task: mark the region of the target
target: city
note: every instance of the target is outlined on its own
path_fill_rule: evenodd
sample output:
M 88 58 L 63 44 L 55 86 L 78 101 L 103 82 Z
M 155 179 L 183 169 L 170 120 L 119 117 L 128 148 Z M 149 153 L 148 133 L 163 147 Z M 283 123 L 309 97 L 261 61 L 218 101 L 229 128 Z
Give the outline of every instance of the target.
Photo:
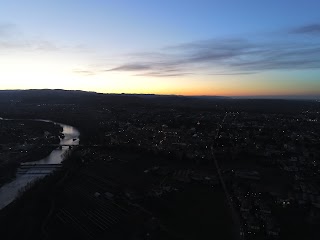
M 19 121 L 0 121 L 2 127 L 29 137 L 25 140 L 19 139 L 18 145 L 30 149 L 41 142 L 42 147 L 53 147 L 57 137 L 62 139 L 62 130 L 56 125 L 47 123 L 37 124 L 33 131 L 21 122 L 25 119 L 48 119 L 69 124 L 80 130 L 80 143 L 71 150 L 60 168 L 52 172 L 43 180 L 7 208 L 8 213 L 1 216 L 1 224 L 8 225 L 1 234 L 10 234 L 10 221 L 16 221 L 16 217 L 26 220 L 28 215 L 21 202 L 28 202 L 36 196 L 41 199 L 41 204 L 34 206 L 39 212 L 30 223 L 34 231 L 41 225 L 42 231 L 38 234 L 46 234 L 52 239 L 66 234 L 86 239 L 107 236 L 120 236 L 124 239 L 134 236 L 144 239 L 191 239 L 204 238 L 215 232 L 222 239 L 312 239 L 319 234 L 320 212 L 319 172 L 320 140 L 319 131 L 320 103 L 316 101 L 266 100 L 203 99 L 170 96 L 171 101 L 163 101 L 163 97 L 154 96 L 152 101 L 145 96 L 87 94 L 80 92 L 74 94 L 83 95 L 85 104 L 70 100 L 69 104 L 49 103 L 45 98 L 33 98 L 34 103 L 11 100 L 9 104 L 1 104 L 2 117 Z M 69 91 L 53 90 L 39 90 L 60 94 L 69 95 Z M 2 154 L 6 154 L 6 145 L 15 149 L 15 145 L 2 144 Z M 42 158 L 30 152 L 28 156 L 34 160 Z M 255 110 L 260 106 L 269 104 L 263 112 Z M 26 163 L 29 158 L 19 154 L 18 157 Z M 101 104 L 95 105 L 94 97 L 98 97 Z M 55 191 L 54 199 L 45 199 Z M 21 211 L 20 215 L 13 215 L 11 211 Z M 1 167 L 6 167 L 6 161 L 2 161 Z M 54 202 L 55 207 L 50 207 L 50 201 Z M 208 108 L 208 100 L 213 107 Z M 132 98 L 138 99 L 132 104 Z M 63 229 L 66 224 L 71 227 Z M 22 231 L 18 235 L 27 233 Z

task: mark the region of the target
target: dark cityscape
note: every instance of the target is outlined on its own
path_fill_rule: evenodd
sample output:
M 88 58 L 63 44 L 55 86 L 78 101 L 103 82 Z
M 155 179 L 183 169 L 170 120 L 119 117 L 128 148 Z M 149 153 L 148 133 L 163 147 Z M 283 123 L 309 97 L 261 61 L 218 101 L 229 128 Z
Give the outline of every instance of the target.
M 270 100 L 249 100 L 222 98 L 207 99 L 192 97 L 145 95 L 132 95 L 100 94 L 76 91 L 48 90 L 31 90 L 27 91 L 0 91 L 0 109 L 2 114 L 0 123 L 1 145 L 0 234 L 7 239 L 29 238 L 36 239 L 55 239 L 63 237 L 86 239 L 203 239 L 215 235 L 222 239 L 315 239 L 319 236 L 320 210 L 319 160 L 320 152 L 319 122 L 320 118 L 320 101 Z M 65 129 L 59 123 L 67 124 L 80 131 L 80 142 L 76 136 L 63 145 L 59 140 L 64 141 L 71 134 L 76 134 Z M 63 162 L 56 162 L 56 156 L 50 156 L 44 163 L 35 164 L 34 161 L 42 159 L 52 151 L 64 152 Z M 26 185 L 21 183 L 22 179 L 31 179 Z M 38 119 L 49 119 L 53 122 L 44 122 Z

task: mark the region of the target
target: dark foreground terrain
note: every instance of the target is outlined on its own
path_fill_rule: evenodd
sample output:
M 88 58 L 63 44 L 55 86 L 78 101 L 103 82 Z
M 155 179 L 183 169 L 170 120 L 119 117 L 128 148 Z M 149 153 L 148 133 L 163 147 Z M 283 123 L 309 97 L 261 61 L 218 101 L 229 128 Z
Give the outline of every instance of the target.
M 55 239 L 68 237 L 74 239 L 319 239 L 320 235 L 320 149 L 320 105 L 319 101 L 255 100 L 239 100 L 224 98 L 195 98 L 172 96 L 140 95 L 107 95 L 83 92 L 55 90 L 26 91 L 0 91 L 0 109 L 3 117 L 21 119 L 40 118 L 68 124 L 77 127 L 81 133 L 80 145 L 68 156 L 60 170 L 40 181 L 14 202 L 0 212 L 0 239 Z
M 190 239 L 206 238 L 208 236 L 217 236 L 221 239 L 232 239 L 232 231 L 225 231 L 234 227 L 225 200 L 224 194 L 213 174 L 214 169 L 206 168 L 196 168 L 179 163 L 173 165 L 165 158 L 150 154 L 140 153 L 124 150 L 95 148 L 90 150 L 80 147 L 65 161 L 63 169 L 51 176 L 37 183 L 35 187 L 29 190 L 19 199 L 1 212 L 1 236 L 6 236 L 6 239 L 16 239 L 24 237 L 36 239 L 54 239 L 68 237 L 83 239 Z M 211 180 L 192 179 L 192 176 L 211 176 Z

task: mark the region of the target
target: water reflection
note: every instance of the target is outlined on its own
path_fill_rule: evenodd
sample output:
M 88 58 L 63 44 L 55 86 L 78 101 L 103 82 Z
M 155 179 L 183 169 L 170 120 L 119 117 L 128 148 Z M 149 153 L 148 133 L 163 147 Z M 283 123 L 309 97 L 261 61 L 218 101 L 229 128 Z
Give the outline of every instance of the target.
M 63 137 L 65 138 L 60 140 L 60 145 L 68 145 L 68 146 L 62 146 L 62 149 L 56 149 L 52 151 L 50 155 L 40 161 L 30 162 L 28 163 L 41 164 L 58 164 L 62 162 L 64 157 L 65 153 L 69 150 L 69 145 L 78 145 L 79 143 L 79 138 L 80 134 L 78 130 L 75 128 L 71 126 L 63 124 L 58 124 L 63 127 L 63 133 L 65 137 Z
M 21 165 L 20 169 L 18 169 L 16 179 L 11 182 L 6 184 L 0 188 L 0 210 L 6 206 L 12 202 L 19 194 L 22 191 L 30 184 L 37 180 L 42 178 L 49 174 L 57 168 L 61 163 L 64 159 L 66 152 L 69 151 L 69 145 L 73 145 L 74 146 L 79 144 L 79 140 L 80 132 L 75 128 L 71 126 L 63 124 L 56 123 L 63 127 L 63 134 L 65 135 L 64 139 L 60 139 L 60 145 L 68 145 L 68 146 L 64 146 L 60 149 L 53 150 L 49 156 L 38 161 L 30 162 Z M 33 121 L 43 121 L 50 122 L 52 121 L 38 119 Z M 8 119 L 4 119 L 0 118 L 0 120 L 10 120 Z M 56 166 L 51 164 L 57 164 Z

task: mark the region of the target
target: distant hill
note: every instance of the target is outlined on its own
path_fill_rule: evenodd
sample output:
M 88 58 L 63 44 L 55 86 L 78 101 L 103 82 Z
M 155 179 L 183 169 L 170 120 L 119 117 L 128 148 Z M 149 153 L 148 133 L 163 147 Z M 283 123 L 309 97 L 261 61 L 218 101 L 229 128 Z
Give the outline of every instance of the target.
M 199 99 L 213 99 L 226 99 L 223 97 L 211 97 L 203 96 L 191 97 L 187 96 L 167 95 L 143 94 L 105 94 L 93 92 L 80 91 L 70 90 L 54 89 L 50 90 L 51 89 L 36 90 L 32 89 L 30 90 L 0 90 L 0 102 L 4 103 L 7 102 L 35 103 L 66 104 L 72 104 L 79 103 L 86 104 L 95 102 L 114 103 L 140 103 L 148 101 L 148 102 L 171 103 L 178 103 L 191 101 L 195 101 Z
M 220 96 L 189 96 L 167 95 L 143 94 L 105 94 L 93 92 L 54 89 L 52 90 L 45 89 L 43 90 L 0 90 L 0 104 L 16 103 L 27 104 L 75 104 L 83 106 L 97 107 L 101 106 L 114 107 L 149 107 L 153 108 L 160 107 L 180 107 L 192 109 L 207 109 L 219 111 L 244 111 L 267 112 L 301 112 L 309 109 L 311 105 L 320 108 L 320 102 L 315 100 L 296 100 L 274 99 L 237 99 Z
M 70 102 L 68 101 L 73 101 L 80 97 L 87 97 L 96 95 L 96 93 L 80 91 L 70 91 L 57 89 L 55 90 L 36 90 L 30 89 L 32 90 L 6 90 L 0 91 L 0 102 L 38 102 L 36 103 L 45 102 L 57 102 L 65 101 Z
M 82 104 L 105 100 L 109 98 L 116 100 L 116 97 L 123 98 L 123 95 L 117 95 L 101 94 L 93 92 L 80 91 L 68 90 L 55 89 L 51 90 L 47 89 L 39 90 L 35 90 L 10 90 L 0 91 L 0 102 L 19 102 L 24 103 L 55 104 L 71 104 L 82 103 Z

